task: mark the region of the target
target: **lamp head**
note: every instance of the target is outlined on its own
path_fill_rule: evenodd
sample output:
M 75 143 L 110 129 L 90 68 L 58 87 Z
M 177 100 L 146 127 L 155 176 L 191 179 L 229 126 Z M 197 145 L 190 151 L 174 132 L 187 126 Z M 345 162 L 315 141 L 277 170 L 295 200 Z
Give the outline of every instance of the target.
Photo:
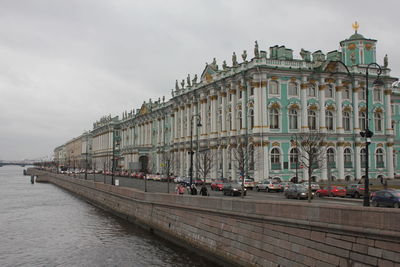
M 373 83 L 374 86 L 384 86 L 384 82 L 381 80 L 379 76 L 378 77 Z

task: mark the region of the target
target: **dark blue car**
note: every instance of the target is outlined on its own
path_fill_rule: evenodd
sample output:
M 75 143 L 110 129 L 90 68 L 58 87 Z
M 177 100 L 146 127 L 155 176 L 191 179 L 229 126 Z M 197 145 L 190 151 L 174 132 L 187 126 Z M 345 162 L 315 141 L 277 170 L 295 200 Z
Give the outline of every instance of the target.
M 376 207 L 381 206 L 391 207 L 398 208 L 400 207 L 400 190 L 388 189 L 390 190 L 385 190 L 377 191 L 373 197 L 372 200 L 372 206 Z

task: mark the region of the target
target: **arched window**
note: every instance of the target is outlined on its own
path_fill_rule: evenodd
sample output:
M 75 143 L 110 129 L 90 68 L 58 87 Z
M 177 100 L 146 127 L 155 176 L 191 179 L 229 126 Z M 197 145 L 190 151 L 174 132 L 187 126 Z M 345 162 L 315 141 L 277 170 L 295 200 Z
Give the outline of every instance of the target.
M 362 131 L 365 131 L 366 127 L 366 113 L 361 111 L 359 113 L 359 126 Z
M 290 82 L 288 88 L 289 88 L 288 92 L 289 90 L 289 95 L 292 96 L 296 96 L 298 95 L 298 91 L 297 84 L 293 82 Z
M 292 148 L 290 151 L 290 168 L 293 169 L 299 168 L 299 162 L 298 164 L 299 158 L 299 150 L 296 148 Z
M 231 112 L 230 114 L 229 112 L 228 117 L 229 130 L 233 130 L 232 119 Z
M 279 113 L 278 109 L 274 108 L 273 108 L 271 109 L 270 110 L 270 129 L 279 129 Z
M 333 96 L 334 88 L 332 84 L 328 84 L 325 89 L 326 98 L 333 98 Z
M 325 115 L 326 121 L 326 126 L 327 130 L 332 130 L 330 131 L 334 130 L 334 122 L 333 113 L 331 111 L 327 110 Z
M 361 167 L 364 168 L 365 168 L 367 160 L 366 157 L 366 149 L 364 148 L 362 148 L 360 152 Z
M 276 170 L 281 169 L 280 152 L 278 148 L 273 148 L 271 151 L 271 168 L 272 170 Z
M 345 131 L 350 131 L 350 113 L 346 111 L 344 112 L 343 113 L 343 126 Z
M 365 88 L 361 87 L 359 91 L 359 100 L 366 100 L 366 92 Z
M 270 81 L 269 86 L 269 94 L 273 94 L 278 95 L 279 93 L 278 86 L 278 82 L 274 81 Z
M 349 148 L 345 148 L 344 153 L 344 167 L 347 168 L 352 168 L 352 156 L 351 149 Z
M 242 112 L 240 111 L 238 111 L 238 116 L 237 121 L 238 119 L 239 130 L 243 128 L 242 121 Z
M 252 109 L 250 109 L 249 112 L 250 125 L 250 129 L 253 129 L 254 127 L 254 110 Z
M 383 123 L 382 118 L 382 114 L 379 112 L 375 112 L 374 116 L 375 126 L 375 131 L 379 132 L 382 131 L 383 126 L 382 125 Z
M 310 130 L 316 130 L 316 115 L 315 111 L 311 110 L 308 110 L 308 126 Z
M 293 130 L 294 129 L 298 129 L 298 111 L 295 109 L 290 109 L 289 112 L 289 129 Z
M 311 84 L 308 88 L 308 96 L 315 97 L 316 95 L 316 88 L 315 84 Z
M 378 148 L 376 151 L 376 167 L 379 168 L 384 168 L 384 153 L 382 148 Z
M 348 87 L 345 87 L 343 93 L 343 99 L 351 99 L 351 95 L 350 90 Z
M 335 168 L 335 150 L 334 152 L 333 148 L 329 148 L 327 151 L 327 161 L 328 167 L 333 168 Z
M 218 131 L 221 132 L 222 130 L 222 110 L 219 110 L 218 119 Z
M 380 87 L 376 87 L 373 89 L 374 101 L 382 101 L 381 92 Z

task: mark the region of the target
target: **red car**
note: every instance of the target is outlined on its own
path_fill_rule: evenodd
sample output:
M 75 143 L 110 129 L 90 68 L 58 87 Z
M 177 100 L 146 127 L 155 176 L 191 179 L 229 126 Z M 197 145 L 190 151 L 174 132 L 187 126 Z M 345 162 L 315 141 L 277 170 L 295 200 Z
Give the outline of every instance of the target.
M 345 197 L 346 195 L 346 190 L 344 187 L 340 186 L 331 186 L 329 187 L 317 190 L 316 192 L 316 196 L 320 197 L 324 196 L 337 197 L 335 196 Z
M 223 187 L 223 186 L 226 181 L 221 179 L 215 179 L 217 180 L 213 180 L 211 184 L 211 190 L 222 191 Z

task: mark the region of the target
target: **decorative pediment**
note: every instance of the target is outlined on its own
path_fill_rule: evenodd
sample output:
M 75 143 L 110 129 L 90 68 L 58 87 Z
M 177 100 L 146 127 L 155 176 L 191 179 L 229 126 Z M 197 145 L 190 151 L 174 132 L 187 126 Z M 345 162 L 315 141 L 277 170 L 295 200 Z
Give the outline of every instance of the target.
M 202 73 L 201 77 L 201 81 L 208 83 L 211 83 L 213 80 L 213 76 L 218 72 L 211 66 L 213 65 L 207 64 L 205 68 Z
M 322 70 L 326 72 L 333 73 L 347 73 L 347 71 L 345 67 L 337 61 L 326 61 L 322 66 Z

